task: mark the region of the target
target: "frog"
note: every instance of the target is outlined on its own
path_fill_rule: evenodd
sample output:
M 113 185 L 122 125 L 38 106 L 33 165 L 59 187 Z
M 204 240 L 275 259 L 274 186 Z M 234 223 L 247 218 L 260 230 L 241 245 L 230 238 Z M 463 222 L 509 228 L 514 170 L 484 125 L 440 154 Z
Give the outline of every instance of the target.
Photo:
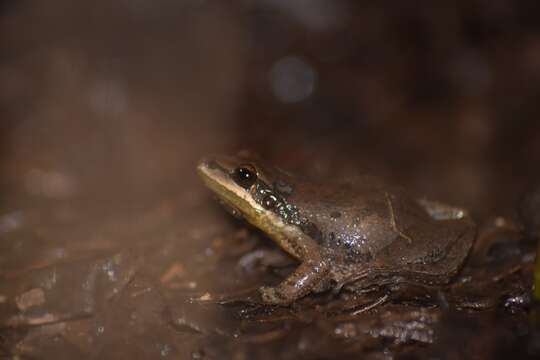
M 292 273 L 275 286 L 260 286 L 259 291 L 263 303 L 286 306 L 309 294 L 332 290 L 339 292 L 343 289 L 359 292 L 372 288 L 388 288 L 410 284 L 433 286 L 448 284 L 460 270 L 476 238 L 476 224 L 465 209 L 437 201 L 411 196 L 403 187 L 389 183 L 376 176 L 363 175 L 350 179 L 325 181 L 294 174 L 272 165 L 258 157 L 239 155 L 215 155 L 199 160 L 197 171 L 204 183 L 233 215 L 246 221 L 263 232 L 299 263 Z

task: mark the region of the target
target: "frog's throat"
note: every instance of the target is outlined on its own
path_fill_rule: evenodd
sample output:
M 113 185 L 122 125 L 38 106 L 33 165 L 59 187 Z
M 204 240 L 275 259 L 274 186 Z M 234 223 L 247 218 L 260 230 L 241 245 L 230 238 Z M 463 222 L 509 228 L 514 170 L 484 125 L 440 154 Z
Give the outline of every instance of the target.
M 242 215 L 249 223 L 263 231 L 283 248 L 292 255 L 298 258 L 299 254 L 286 246 L 287 239 L 292 238 L 304 237 L 305 236 L 298 227 L 284 222 L 278 215 L 261 207 L 245 190 L 235 189 L 236 184 L 231 184 L 229 179 L 224 176 L 220 176 L 217 174 L 207 174 L 204 170 L 199 168 L 199 172 L 207 187 L 217 194 L 222 201 L 239 211 Z

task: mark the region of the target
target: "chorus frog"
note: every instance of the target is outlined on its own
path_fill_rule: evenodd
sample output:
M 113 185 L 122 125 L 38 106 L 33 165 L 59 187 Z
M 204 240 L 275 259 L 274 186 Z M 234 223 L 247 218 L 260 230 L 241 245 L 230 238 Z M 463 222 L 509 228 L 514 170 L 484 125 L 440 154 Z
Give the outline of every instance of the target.
M 352 181 L 325 183 L 303 179 L 260 161 L 241 157 L 216 156 L 202 160 L 197 169 L 205 183 L 228 209 L 264 232 L 284 250 L 300 262 L 295 271 L 275 287 L 261 287 L 260 292 L 264 302 L 274 304 L 288 304 L 309 293 L 345 287 L 355 290 L 410 283 L 428 285 L 448 283 L 458 271 L 467 255 L 476 236 L 476 225 L 463 209 L 436 202 L 411 197 L 402 188 L 389 185 L 374 177 L 365 176 Z

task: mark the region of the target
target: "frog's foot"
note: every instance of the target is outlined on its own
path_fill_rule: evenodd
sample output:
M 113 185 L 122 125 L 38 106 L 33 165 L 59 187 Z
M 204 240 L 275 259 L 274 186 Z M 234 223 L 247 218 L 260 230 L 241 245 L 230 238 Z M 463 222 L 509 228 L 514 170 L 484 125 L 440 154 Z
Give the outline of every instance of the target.
M 312 261 L 305 261 L 286 279 L 281 283 L 275 287 L 261 287 L 259 291 L 264 302 L 270 304 L 288 304 L 312 291 L 325 277 L 328 274 L 329 266 L 326 262 L 321 260 L 316 262 Z

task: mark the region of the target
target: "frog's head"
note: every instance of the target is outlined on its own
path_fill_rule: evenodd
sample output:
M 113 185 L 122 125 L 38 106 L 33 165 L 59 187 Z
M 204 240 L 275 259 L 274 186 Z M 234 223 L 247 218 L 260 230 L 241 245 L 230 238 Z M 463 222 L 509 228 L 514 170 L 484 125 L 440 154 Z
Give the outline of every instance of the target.
M 214 156 L 202 160 L 198 165 L 197 170 L 205 183 L 218 197 L 226 206 L 231 208 L 253 225 L 272 235 L 277 231 L 283 231 L 285 226 L 293 226 L 301 224 L 299 212 L 295 206 L 288 203 L 286 197 L 292 190 L 285 180 L 288 175 L 277 169 L 266 166 L 262 166 L 260 161 L 252 158 L 239 157 Z

